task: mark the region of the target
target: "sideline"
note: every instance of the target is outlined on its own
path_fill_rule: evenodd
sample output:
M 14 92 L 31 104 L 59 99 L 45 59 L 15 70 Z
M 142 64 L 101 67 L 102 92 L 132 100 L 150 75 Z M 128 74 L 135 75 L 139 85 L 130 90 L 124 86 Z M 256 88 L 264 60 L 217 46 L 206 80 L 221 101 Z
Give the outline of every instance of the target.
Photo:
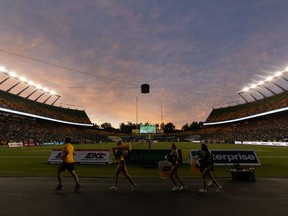
M 198 192 L 198 189 L 202 187 L 201 179 L 182 179 L 187 186 L 187 190 L 172 192 L 172 184 L 170 179 L 136 179 L 138 184 L 134 192 L 131 192 L 131 188 L 126 178 L 120 178 L 117 192 L 108 189 L 114 182 L 114 178 L 81 178 L 82 187 L 79 193 L 74 193 L 74 180 L 70 177 L 63 177 L 64 190 L 55 192 L 53 190 L 57 184 L 56 177 L 4 177 L 0 179 L 0 191 L 1 195 L 0 214 L 2 216 L 27 215 L 32 216 L 36 215 L 47 216 L 58 216 L 68 215 L 72 216 L 87 215 L 102 215 L 155 216 L 163 215 L 167 216 L 174 215 L 213 215 L 217 216 L 230 215 L 236 216 L 251 215 L 255 216 L 286 215 L 288 212 L 287 204 L 288 196 L 288 178 L 262 178 L 258 179 L 254 182 L 245 182 L 233 181 L 230 179 L 218 179 L 219 183 L 223 186 L 224 190 L 220 193 L 216 193 L 214 188 L 208 188 L 208 192 L 204 194 Z

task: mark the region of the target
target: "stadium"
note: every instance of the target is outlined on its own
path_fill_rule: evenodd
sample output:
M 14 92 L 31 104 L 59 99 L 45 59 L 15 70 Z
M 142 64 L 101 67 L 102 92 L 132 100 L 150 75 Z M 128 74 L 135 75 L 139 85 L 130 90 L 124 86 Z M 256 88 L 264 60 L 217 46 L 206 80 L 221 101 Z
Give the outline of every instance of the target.
M 128 142 L 133 142 L 132 148 L 147 149 L 148 145 L 138 144 L 148 139 L 146 134 L 123 133 L 100 130 L 93 125 L 84 110 L 61 107 L 46 103 L 49 99 L 55 97 L 57 101 L 61 96 L 49 94 L 45 102 L 36 101 L 41 97 L 37 96 L 35 100 L 10 92 L 15 83 L 0 92 L 0 115 L 1 165 L 1 182 L 7 186 L 1 189 L 5 195 L 6 207 L 1 209 L 1 215 L 10 215 L 23 214 L 23 210 L 30 215 L 38 214 L 51 215 L 47 209 L 54 205 L 53 215 L 66 212 L 69 207 L 68 203 L 63 201 L 60 208 L 53 200 L 60 200 L 51 193 L 47 194 L 47 187 L 52 187 L 56 166 L 46 164 L 50 150 L 61 147 L 66 136 L 72 136 L 77 148 L 111 149 L 115 138 L 120 138 Z M 274 180 L 275 177 L 287 177 L 287 165 L 279 169 L 279 164 L 286 164 L 287 157 L 285 157 L 287 133 L 287 122 L 288 92 L 284 91 L 259 99 L 253 96 L 253 101 L 249 102 L 243 95 L 252 96 L 250 91 L 241 92 L 245 103 L 213 109 L 200 129 L 195 131 L 184 131 L 168 134 L 149 134 L 153 142 L 152 148 L 159 148 L 169 149 L 171 142 L 176 142 L 183 154 L 183 167 L 180 173 L 187 185 L 192 184 L 192 187 L 200 187 L 199 173 L 191 174 L 188 155 L 189 149 L 199 149 L 199 141 L 205 141 L 213 148 L 230 148 L 236 143 L 247 144 L 243 141 L 249 141 L 252 145 L 247 148 L 256 150 L 262 165 L 256 168 L 256 178 L 260 178 L 253 185 L 253 190 L 258 192 L 254 197 L 254 203 L 248 213 L 255 215 L 259 214 L 258 208 L 265 202 L 260 191 L 271 186 L 282 185 L 279 191 L 269 197 L 275 199 L 280 194 L 287 190 L 283 185 L 286 184 L 284 179 Z M 147 164 L 133 165 L 129 167 L 130 172 L 140 184 L 137 193 L 129 194 L 127 182 L 123 184 L 122 189 L 116 194 L 107 192 L 108 185 L 112 182 L 114 167 L 113 163 L 107 166 L 99 165 L 82 165 L 78 167 L 82 182 L 87 188 L 80 191 L 87 196 L 73 197 L 68 198 L 72 202 L 79 202 L 69 214 L 78 215 L 84 211 L 88 215 L 92 212 L 96 211 L 102 215 L 112 215 L 119 214 L 119 210 L 114 208 L 109 210 L 109 206 L 114 205 L 123 200 L 130 202 L 132 211 L 127 215 L 133 215 L 140 208 L 153 211 L 154 213 L 144 211 L 136 215 L 153 215 L 160 211 L 170 215 L 171 211 L 163 209 L 166 204 L 159 202 L 172 194 L 163 193 L 163 188 L 169 189 L 170 182 L 159 179 L 159 175 L 150 163 L 147 170 Z M 251 186 L 246 183 L 232 181 L 229 171 L 230 167 L 218 167 L 215 176 L 220 179 L 227 193 L 221 193 L 222 201 L 217 198 L 217 203 L 225 206 L 225 211 L 238 216 L 244 212 L 238 210 L 236 214 L 234 209 L 242 205 L 250 206 L 251 204 L 245 195 L 251 193 Z M 189 211 L 185 206 L 189 202 L 197 203 L 198 210 L 203 211 L 205 202 L 213 206 L 214 201 L 196 194 L 196 200 L 194 190 L 188 190 L 182 193 L 173 194 L 174 199 L 177 199 L 181 208 L 176 210 L 184 215 Z M 25 196 L 29 193 L 28 199 L 39 199 L 39 192 L 46 202 L 41 202 L 42 208 L 27 206 L 27 201 L 21 201 L 20 208 L 12 210 L 10 197 L 15 200 L 14 196 L 7 196 L 15 187 L 19 188 L 16 196 Z M 16 83 L 23 82 L 12 76 L 6 71 L 2 72 L 0 87 L 9 79 L 16 79 Z M 282 213 L 286 211 L 281 202 L 267 212 Z M 94 208 L 92 202 L 95 198 L 95 190 L 102 199 L 96 199 L 102 208 Z M 41 90 L 24 82 L 26 86 L 21 90 L 22 94 L 28 87 L 36 89 L 31 92 L 40 91 L 40 95 L 46 95 Z M 231 200 L 229 193 L 242 200 L 230 202 L 230 206 L 226 205 Z M 9 148 L 9 144 L 18 144 L 21 143 L 22 148 Z M 126 210 L 125 205 L 119 209 L 123 214 Z M 73 183 L 65 180 L 68 187 L 72 187 Z M 215 206 L 219 214 L 223 212 Z M 261 177 L 274 177 L 263 180 Z M 241 148 L 247 149 L 246 145 L 241 145 Z M 38 188 L 35 192 L 30 186 Z M 162 207 L 156 212 L 157 205 Z M 266 147 L 257 147 L 260 145 L 269 145 Z M 277 76 L 273 82 L 282 77 Z M 154 205 L 149 201 L 154 199 Z M 233 148 L 240 149 L 239 145 Z M 283 200 L 286 196 L 277 199 Z M 104 200 L 115 200 L 108 202 Z M 86 206 L 85 211 L 82 205 Z M 147 197 L 143 201 L 143 196 Z M 25 178 L 16 178 L 20 176 Z
M 108 131 L 103 131 L 96 130 L 84 110 L 73 109 L 59 106 L 54 106 L 55 101 L 59 99 L 60 95 L 54 95 L 31 85 L 27 82 L 14 77 L 1 66 L 1 71 L 3 79 L 0 83 L 0 87 L 7 83 L 9 79 L 17 79 L 16 83 L 6 85 L 6 90 L 1 90 L 1 145 L 7 144 L 12 141 L 20 141 L 25 142 L 32 141 L 37 145 L 42 145 L 46 143 L 61 142 L 67 136 L 73 136 L 76 143 L 98 143 L 104 141 L 111 141 L 110 137 L 116 135 Z M 200 135 L 199 139 L 214 143 L 236 143 L 234 141 L 285 142 L 288 137 L 287 124 L 288 94 L 280 80 L 288 81 L 285 77 L 287 71 L 285 69 L 280 75 L 278 71 L 274 76 L 267 77 L 265 82 L 260 81 L 261 85 L 255 85 L 250 89 L 245 89 L 237 93 L 246 101 L 240 104 L 213 109 L 199 131 L 190 131 L 167 134 L 158 134 L 153 138 L 158 141 L 165 140 L 173 141 L 180 140 L 186 140 L 191 136 Z M 143 139 L 143 136 L 132 135 L 130 130 L 130 134 L 117 134 L 127 141 Z M 10 93 L 10 91 L 21 83 L 25 85 L 17 94 Z M 38 102 L 39 98 L 45 94 L 48 96 L 43 102 Z M 52 97 L 57 97 L 51 104 L 46 103 Z M 32 99 L 28 99 L 37 91 L 41 92 Z M 34 89 L 28 93 L 24 94 L 29 87 Z M 278 93 L 276 93 L 275 87 L 278 88 Z M 254 99 L 248 102 L 249 97 Z M 256 93 L 256 97 L 252 95 Z

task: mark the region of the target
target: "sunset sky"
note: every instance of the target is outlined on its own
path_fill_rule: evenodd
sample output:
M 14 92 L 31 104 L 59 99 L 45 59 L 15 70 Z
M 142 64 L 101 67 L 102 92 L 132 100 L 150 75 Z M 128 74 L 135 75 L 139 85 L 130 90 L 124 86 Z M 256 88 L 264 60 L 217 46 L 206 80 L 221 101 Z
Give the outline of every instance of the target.
M 55 105 L 81 109 L 85 110 L 91 121 L 99 125 L 106 122 L 111 123 L 113 127 L 118 128 L 120 123 L 136 122 L 136 98 L 138 98 L 138 123 L 160 123 L 162 114 L 162 120 L 165 124 L 171 122 L 179 129 L 185 124 L 195 121 L 205 121 L 213 107 L 226 106 L 234 101 L 245 102 L 236 93 L 248 84 L 287 67 L 288 63 L 288 0 L 135 0 L 0 0 L 0 65 L 50 89 L 53 89 L 62 96 Z M 140 85 L 146 83 L 150 85 L 150 94 L 141 94 Z M 5 90 L 16 82 L 11 80 L 4 85 L 0 85 L 0 89 Z M 11 92 L 16 94 L 24 85 L 20 85 Z M 28 95 L 32 90 L 28 90 L 21 95 Z M 0 82 L 6 77 L 0 73 Z

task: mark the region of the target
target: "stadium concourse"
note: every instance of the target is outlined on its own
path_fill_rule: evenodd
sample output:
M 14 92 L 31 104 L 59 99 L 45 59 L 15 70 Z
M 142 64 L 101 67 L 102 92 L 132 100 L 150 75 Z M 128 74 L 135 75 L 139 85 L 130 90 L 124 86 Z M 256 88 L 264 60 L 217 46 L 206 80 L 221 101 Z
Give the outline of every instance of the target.
M 208 193 L 202 193 L 196 192 L 201 186 L 201 179 L 184 179 L 184 182 L 187 186 L 187 190 L 171 192 L 172 184 L 168 179 L 164 180 L 160 179 L 135 179 L 138 185 L 132 193 L 127 180 L 123 178 L 120 179 L 118 191 L 110 191 L 109 188 L 113 183 L 114 179 L 96 178 L 91 178 L 81 179 L 82 187 L 78 193 L 74 193 L 74 183 L 72 179 L 64 178 L 64 189 L 56 192 L 53 190 L 56 185 L 56 179 L 44 177 L 33 177 L 11 178 L 7 177 L 5 178 L 0 178 L 0 192 L 1 196 L 0 211 L 0 216 L 36 216 L 67 215 L 71 216 L 88 215 L 99 215 L 108 216 L 112 215 L 143 216 L 165 215 L 169 216 L 182 215 L 211 215 L 220 216 L 224 215 L 243 216 L 243 215 L 256 216 L 287 215 L 288 211 L 287 203 L 288 197 L 288 179 L 267 178 L 259 179 L 255 182 L 247 182 L 233 181 L 230 179 L 219 179 L 220 184 L 223 186 L 224 190 L 219 193 L 215 193 L 215 188 L 209 188 Z

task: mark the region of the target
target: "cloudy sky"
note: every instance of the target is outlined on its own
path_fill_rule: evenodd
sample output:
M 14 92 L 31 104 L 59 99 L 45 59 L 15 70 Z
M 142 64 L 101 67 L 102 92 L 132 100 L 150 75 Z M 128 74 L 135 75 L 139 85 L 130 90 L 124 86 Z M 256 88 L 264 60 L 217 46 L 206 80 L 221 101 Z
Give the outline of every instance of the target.
M 213 107 L 221 106 L 236 101 L 243 104 L 243 99 L 235 93 L 240 90 L 248 83 L 287 67 L 288 63 L 288 0 L 128 0 L 0 0 L 0 65 L 50 89 L 53 89 L 62 96 L 55 105 L 84 109 L 93 123 L 100 124 L 108 122 L 117 129 L 120 123 L 135 122 L 138 116 L 138 122 L 163 123 L 172 122 L 179 130 L 184 124 L 196 121 L 205 121 Z M 141 94 L 140 86 L 145 83 L 150 84 L 150 94 Z M 0 88 L 5 90 L 14 83 L 12 79 Z M 26 85 L 21 84 L 11 92 L 16 93 Z M 32 90 L 27 89 L 21 96 L 27 96 Z M 0 81 L 6 77 L 1 73 Z M 138 103 L 138 115 L 135 110 Z

